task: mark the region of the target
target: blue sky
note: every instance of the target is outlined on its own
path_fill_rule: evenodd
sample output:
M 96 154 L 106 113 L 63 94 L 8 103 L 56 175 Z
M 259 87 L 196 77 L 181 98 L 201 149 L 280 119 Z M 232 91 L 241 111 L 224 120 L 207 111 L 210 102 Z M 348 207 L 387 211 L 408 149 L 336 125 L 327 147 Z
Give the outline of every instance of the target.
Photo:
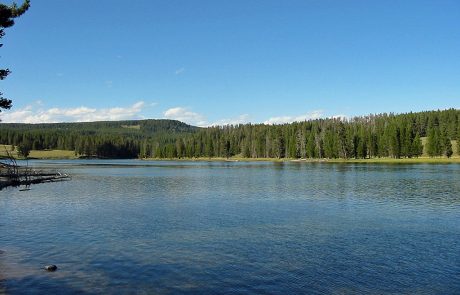
M 320 0 L 258 1 L 207 1 L 169 0 L 165 1 L 71 0 L 32 0 L 30 10 L 17 21 L 14 27 L 7 29 L 0 52 L 0 65 L 14 71 L 0 86 L 5 96 L 13 99 L 14 109 L 0 113 L 3 122 L 40 122 L 164 118 L 179 119 L 192 124 L 203 125 L 248 122 L 264 122 L 277 123 L 310 118 L 344 115 L 351 116 L 385 112 L 402 112 L 460 107 L 460 1 L 387 0 L 337 1 Z

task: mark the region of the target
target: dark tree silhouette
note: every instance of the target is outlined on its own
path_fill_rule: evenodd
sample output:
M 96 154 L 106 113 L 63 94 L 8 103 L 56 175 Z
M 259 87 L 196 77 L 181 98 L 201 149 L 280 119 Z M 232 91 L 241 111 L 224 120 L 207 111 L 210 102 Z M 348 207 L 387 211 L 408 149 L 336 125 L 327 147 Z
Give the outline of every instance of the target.
M 14 18 L 18 17 L 25 13 L 30 6 L 30 0 L 26 0 L 20 7 L 15 2 L 11 5 L 0 4 L 0 40 L 5 34 L 4 29 L 10 27 L 14 25 Z M 0 113 L 2 109 L 7 109 L 11 108 L 12 104 L 11 100 L 3 97 L 3 93 L 0 92 Z M 10 69 L 0 69 L 0 80 L 4 80 L 9 73 L 10 75 Z M 0 44 L 0 47 L 4 45 Z

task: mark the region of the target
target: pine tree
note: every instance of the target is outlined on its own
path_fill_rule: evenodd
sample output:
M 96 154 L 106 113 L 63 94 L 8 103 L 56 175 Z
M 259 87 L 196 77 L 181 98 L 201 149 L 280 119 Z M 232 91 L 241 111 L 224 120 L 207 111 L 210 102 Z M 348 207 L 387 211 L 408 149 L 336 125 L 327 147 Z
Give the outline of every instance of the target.
M 31 148 L 30 142 L 24 142 L 20 144 L 17 149 L 18 155 L 19 155 L 25 158 L 28 158 L 29 154 L 30 154 Z
M 418 133 L 417 133 L 411 145 L 412 149 L 411 153 L 412 155 L 413 156 L 418 157 L 422 155 L 423 153 L 423 145 L 420 137 Z
M 306 149 L 306 153 L 308 158 L 316 158 L 317 156 L 316 150 L 315 149 L 316 145 L 315 140 L 315 134 L 312 132 L 310 132 L 307 137 Z
M 401 154 L 401 142 L 400 131 L 397 125 L 396 124 L 392 124 L 389 130 L 390 134 L 389 140 L 389 144 L 391 152 L 391 155 L 395 158 L 400 158 Z
M 30 6 L 30 1 L 26 0 L 19 8 L 15 3 L 9 6 L 4 4 L 0 4 L 0 40 L 5 34 L 4 29 L 10 27 L 14 25 L 14 19 L 20 16 L 27 11 Z M 0 91 L 0 113 L 2 108 L 5 109 L 10 109 L 12 105 L 12 100 L 2 97 L 3 94 Z M 0 80 L 5 79 L 10 73 L 10 69 L 0 69 Z M 0 44 L 0 47 L 4 45 Z
M 457 153 L 460 157 L 460 117 L 459 117 L 457 129 Z
M 449 158 L 451 157 L 453 153 L 452 146 L 450 138 L 448 138 L 447 135 L 444 139 L 444 154 Z
M 251 156 L 250 149 L 250 145 L 249 140 L 245 140 L 243 144 L 242 152 L 242 156 L 245 158 L 250 158 Z
M 441 141 L 439 129 L 435 127 L 434 127 L 430 129 L 429 129 L 428 133 L 427 144 L 427 150 L 429 157 L 440 156 L 442 153 Z
M 415 155 L 414 154 L 414 149 L 413 144 L 414 140 L 414 136 L 413 129 L 411 121 L 404 130 L 403 138 L 402 153 L 403 156 L 410 158 Z
M 224 145 L 224 155 L 227 159 L 231 156 L 230 141 L 228 140 L 227 139 Z

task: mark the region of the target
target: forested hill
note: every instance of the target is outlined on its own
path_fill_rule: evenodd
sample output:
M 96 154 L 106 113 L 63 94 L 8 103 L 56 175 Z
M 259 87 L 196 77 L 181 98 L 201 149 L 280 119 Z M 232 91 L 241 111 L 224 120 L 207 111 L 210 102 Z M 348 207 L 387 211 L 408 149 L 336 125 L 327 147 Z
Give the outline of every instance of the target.
M 67 150 L 74 150 L 77 155 L 84 156 L 94 156 L 112 158 L 130 158 L 137 157 L 139 153 L 139 143 L 145 139 L 154 140 L 161 142 L 168 142 L 174 139 L 179 135 L 183 136 L 197 131 L 198 127 L 191 126 L 180 121 L 159 119 L 159 120 L 150 119 L 148 120 L 108 121 L 96 122 L 56 123 L 37 124 L 7 123 L 0 123 L 0 143 L 4 144 L 8 144 L 16 146 L 25 145 L 34 150 L 54 149 Z
M 453 156 L 460 139 L 460 110 L 451 109 L 447 110 L 400 114 L 384 114 L 364 116 L 346 120 L 340 119 L 319 119 L 280 125 L 250 124 L 201 128 L 190 126 L 184 123 L 168 120 L 154 120 L 78 123 L 42 124 L 0 124 L 0 144 L 6 144 L 29 147 L 33 149 L 53 149 L 74 150 L 76 155 L 112 158 L 175 158 L 226 157 L 237 156 L 249 158 L 374 158 L 379 157 L 408 158 L 421 156 L 424 152 L 430 156 Z M 421 143 L 426 137 L 426 145 Z

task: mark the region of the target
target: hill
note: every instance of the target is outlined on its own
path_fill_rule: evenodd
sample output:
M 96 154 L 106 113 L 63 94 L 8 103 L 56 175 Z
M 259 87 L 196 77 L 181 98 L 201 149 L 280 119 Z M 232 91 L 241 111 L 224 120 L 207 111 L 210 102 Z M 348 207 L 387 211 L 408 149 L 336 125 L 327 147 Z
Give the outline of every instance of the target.
M 16 123 L 0 123 L 0 144 L 13 145 L 11 146 L 27 145 L 33 150 L 66 150 L 75 151 L 75 154 L 82 156 L 94 156 L 108 158 L 132 158 L 138 156 L 140 143 L 143 140 L 157 140 L 163 142 L 174 142 L 176 137 L 185 135 L 196 132 L 199 128 L 175 120 L 151 119 L 146 120 L 107 121 L 95 122 L 61 123 L 32 124 Z

